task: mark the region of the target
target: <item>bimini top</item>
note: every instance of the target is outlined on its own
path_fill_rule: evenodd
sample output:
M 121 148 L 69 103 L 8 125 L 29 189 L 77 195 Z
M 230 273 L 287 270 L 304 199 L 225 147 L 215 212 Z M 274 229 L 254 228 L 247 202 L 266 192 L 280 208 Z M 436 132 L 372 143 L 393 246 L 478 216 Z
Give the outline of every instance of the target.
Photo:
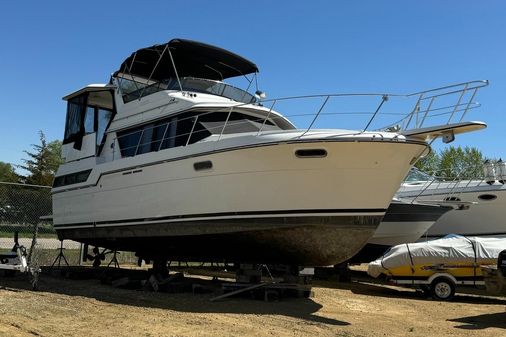
M 243 57 L 221 48 L 195 41 L 180 39 L 173 39 L 167 43 L 140 49 L 130 55 L 121 65 L 119 70 L 115 72 L 113 76 L 123 73 L 138 77 L 149 78 L 154 81 L 159 81 L 176 76 L 170 54 L 172 57 L 179 77 L 192 77 L 216 80 L 223 80 L 227 78 L 258 72 L 258 69 L 256 65 Z

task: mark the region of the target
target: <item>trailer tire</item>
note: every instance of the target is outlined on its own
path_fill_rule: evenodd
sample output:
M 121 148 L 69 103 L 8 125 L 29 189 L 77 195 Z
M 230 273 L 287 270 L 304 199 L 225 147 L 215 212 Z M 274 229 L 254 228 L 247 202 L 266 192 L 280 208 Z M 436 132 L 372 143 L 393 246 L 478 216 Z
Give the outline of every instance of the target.
M 453 281 L 448 278 L 444 277 L 439 277 L 432 281 L 430 288 L 432 297 L 437 300 L 444 300 L 444 301 L 452 299 L 455 293 L 455 285 Z

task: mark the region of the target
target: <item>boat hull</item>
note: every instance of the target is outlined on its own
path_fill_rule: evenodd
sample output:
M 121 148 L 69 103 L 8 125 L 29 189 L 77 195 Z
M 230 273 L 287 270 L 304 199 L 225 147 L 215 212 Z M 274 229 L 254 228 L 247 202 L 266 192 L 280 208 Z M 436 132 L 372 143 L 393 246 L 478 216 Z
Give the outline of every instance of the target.
M 109 248 L 136 251 L 140 256 L 199 261 L 214 259 L 231 261 L 263 263 L 286 263 L 304 265 L 325 265 L 339 263 L 353 256 L 374 233 L 400 183 L 410 167 L 410 162 L 425 150 L 427 144 L 416 142 L 372 142 L 316 141 L 304 142 L 295 140 L 289 143 L 259 146 L 205 154 L 188 158 L 155 162 L 149 158 L 133 167 L 128 159 L 112 163 L 116 166 L 98 165 L 93 169 L 102 170 L 94 184 L 88 187 L 62 191 L 53 191 L 53 206 L 55 229 L 61 239 L 70 239 Z M 314 158 L 299 158 L 295 153 L 302 149 L 324 149 L 327 156 Z M 196 163 L 211 162 L 211 169 L 195 170 Z
M 444 200 L 447 198 L 454 198 L 467 203 L 472 203 L 469 208 L 452 210 L 440 217 L 421 240 L 438 238 L 450 234 L 456 234 L 468 236 L 477 236 L 506 237 L 506 223 L 505 219 L 506 199 L 506 186 L 498 183 L 491 185 L 481 182 L 477 186 L 475 182 L 469 183 L 465 182 L 452 189 L 451 186 L 447 188 L 429 188 L 422 193 L 415 190 L 410 191 L 407 187 L 400 190 L 399 196 L 416 197 L 419 202 Z
M 279 263 L 303 266 L 326 265 L 341 261 L 354 254 L 372 236 L 383 215 L 371 215 L 349 216 L 331 215 L 329 216 L 309 216 L 301 217 L 293 216 L 258 218 L 251 218 L 238 220 L 206 220 L 194 222 L 177 222 L 143 225 L 102 227 L 88 230 L 82 229 L 59 230 L 60 238 L 69 238 L 97 246 L 126 251 L 134 251 L 143 258 L 152 260 L 159 258 L 181 261 L 220 261 L 248 263 Z M 174 235 L 184 233 L 200 233 L 193 235 Z M 214 231 L 222 233 L 203 234 Z M 220 231 L 219 227 L 228 228 Z
M 349 261 L 353 263 L 360 263 L 369 262 L 379 257 L 389 248 L 400 244 L 416 242 L 426 233 L 441 216 L 442 216 L 453 209 L 450 207 L 427 205 L 394 201 L 390 205 L 383 219 L 375 232 L 364 247 Z

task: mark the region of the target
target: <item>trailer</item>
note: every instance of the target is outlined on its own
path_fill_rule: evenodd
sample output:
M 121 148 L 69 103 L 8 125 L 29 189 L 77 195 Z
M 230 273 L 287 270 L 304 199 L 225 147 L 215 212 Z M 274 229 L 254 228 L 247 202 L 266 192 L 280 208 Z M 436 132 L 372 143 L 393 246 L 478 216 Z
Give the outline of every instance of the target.
M 487 291 L 492 294 L 499 295 L 506 295 L 506 249 L 500 253 L 497 264 L 496 266 L 483 266 L 482 270 L 484 277 L 484 281 Z
M 0 253 L 0 270 L 4 270 L 4 275 L 9 276 L 14 274 L 17 272 L 24 273 L 29 275 L 31 285 L 33 290 L 37 290 L 38 286 L 38 279 L 40 271 L 41 271 L 39 267 L 28 261 L 28 257 L 27 251 L 25 247 L 19 244 L 18 239 L 18 233 L 16 232 L 14 236 L 14 245 L 12 249 L 7 252 Z M 32 250 L 34 250 L 34 246 L 32 244 Z
M 374 277 L 385 276 L 388 280 L 397 285 L 406 286 L 420 289 L 438 300 L 449 300 L 453 297 L 458 286 L 464 286 L 485 287 L 485 282 L 483 276 L 483 266 L 495 265 L 500 252 L 506 245 L 506 238 L 491 238 L 467 237 L 456 235 L 450 235 L 440 239 L 423 242 L 399 245 L 393 247 L 379 259 L 370 263 L 368 267 L 368 274 Z

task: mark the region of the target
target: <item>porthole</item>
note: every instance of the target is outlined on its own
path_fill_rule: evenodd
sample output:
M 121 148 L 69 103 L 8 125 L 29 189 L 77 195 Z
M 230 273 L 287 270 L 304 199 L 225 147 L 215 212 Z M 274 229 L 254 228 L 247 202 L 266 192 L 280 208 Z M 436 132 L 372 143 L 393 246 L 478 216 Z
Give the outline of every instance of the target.
M 478 199 L 485 201 L 491 201 L 496 199 L 497 197 L 496 195 L 490 194 L 483 194 L 478 196 Z
M 193 164 L 194 168 L 196 171 L 212 169 L 213 165 L 211 161 L 203 161 L 201 162 L 197 162 Z
M 327 156 L 327 151 L 324 149 L 300 149 L 295 152 L 296 156 L 300 158 L 322 158 Z

